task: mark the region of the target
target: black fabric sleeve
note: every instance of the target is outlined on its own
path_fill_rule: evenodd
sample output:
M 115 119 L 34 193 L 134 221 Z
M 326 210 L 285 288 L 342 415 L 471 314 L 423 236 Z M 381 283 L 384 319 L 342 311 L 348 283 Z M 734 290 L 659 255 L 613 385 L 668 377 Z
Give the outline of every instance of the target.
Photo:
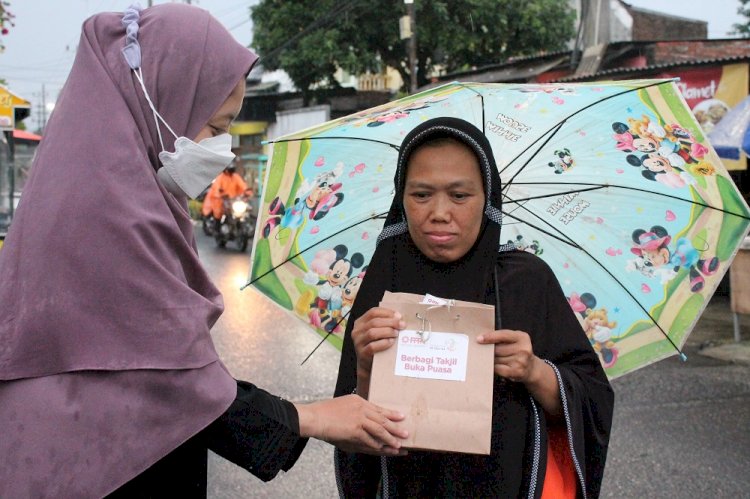
M 380 457 L 362 454 L 345 452 L 337 448 L 334 454 L 334 463 L 339 493 L 342 497 L 375 498 L 381 477 L 380 462 Z M 354 322 L 368 310 L 378 304 L 383 293 L 373 278 L 366 278 L 363 283 L 350 314 L 344 336 L 338 376 L 334 394 L 335 397 L 350 395 L 357 386 L 357 378 L 356 371 L 357 367 L 356 354 L 351 335 Z
M 238 381 L 237 397 L 228 410 L 202 433 L 208 448 L 264 481 L 268 481 L 274 478 L 280 470 L 287 471 L 292 467 L 305 447 L 307 439 L 300 437 L 298 414 L 293 404 L 244 381 Z
M 573 440 L 574 458 L 580 466 L 586 486 L 586 497 L 598 497 L 603 476 L 614 409 L 614 393 L 598 358 L 569 304 L 552 271 L 547 270 L 547 322 L 553 329 L 545 337 L 552 340 L 544 345 L 545 357 L 556 365 L 562 382 L 561 391 L 565 397 L 565 421 Z
M 499 259 L 501 284 L 500 289 L 503 305 L 504 327 L 526 331 L 530 334 L 534 352 L 537 356 L 552 363 L 559 374 L 564 407 L 564 421 L 571 437 L 578 469 L 584 481 L 588 497 L 595 497 L 599 494 L 610 434 L 614 405 L 614 394 L 599 360 L 569 303 L 554 273 L 546 263 L 534 255 L 520 251 L 501 254 Z

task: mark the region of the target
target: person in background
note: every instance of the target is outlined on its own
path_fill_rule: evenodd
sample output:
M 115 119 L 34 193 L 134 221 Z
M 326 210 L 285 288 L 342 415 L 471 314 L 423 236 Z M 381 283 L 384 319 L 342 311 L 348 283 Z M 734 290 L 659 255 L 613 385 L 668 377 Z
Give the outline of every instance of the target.
M 223 199 L 227 197 L 232 198 L 243 195 L 249 195 L 247 184 L 237 172 L 234 162 L 224 169 L 220 175 L 216 178 L 209 189 L 204 202 L 208 204 L 210 212 L 215 220 L 220 220 L 224 212 Z M 209 212 L 204 211 L 206 216 Z
M 406 456 L 377 458 L 336 449 L 337 482 L 344 497 L 438 497 L 555 498 L 598 497 L 600 489 L 613 413 L 614 394 L 598 359 L 550 268 L 536 256 L 508 245 L 500 246 L 502 185 L 488 139 L 473 125 L 457 118 L 437 118 L 423 122 L 403 138 L 394 179 L 395 196 L 347 324 L 335 395 L 340 397 L 355 391 L 364 397 L 368 396 L 373 354 L 393 347 L 404 322 L 394 311 L 378 306 L 385 291 L 412 293 L 495 305 L 495 330 L 480 334 L 478 341 L 495 346 L 491 449 L 490 456 L 412 451 Z
M 222 298 L 199 261 L 187 205 L 188 197 L 196 197 L 233 159 L 228 128 L 241 107 L 246 76 L 258 57 L 238 43 L 207 11 L 183 4 L 166 3 L 146 9 L 95 15 L 85 22 L 74 65 L 49 122 L 15 218 L 0 255 L 0 461 L 0 497 L 200 497 L 206 494 L 207 449 L 211 449 L 266 481 L 293 465 L 310 436 L 353 450 L 396 456 L 405 433 L 399 428 L 400 414 L 372 405 L 357 395 L 307 404 L 291 403 L 230 375 L 214 349 L 209 330 L 223 311 Z

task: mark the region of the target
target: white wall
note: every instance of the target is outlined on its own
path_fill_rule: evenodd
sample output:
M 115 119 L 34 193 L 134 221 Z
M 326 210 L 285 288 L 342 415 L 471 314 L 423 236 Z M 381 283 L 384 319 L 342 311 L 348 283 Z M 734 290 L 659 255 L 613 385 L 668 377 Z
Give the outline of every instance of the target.
M 330 119 L 330 105 L 319 105 L 317 106 L 284 111 L 278 111 L 276 114 L 276 123 L 269 126 L 267 140 L 273 140 L 281 136 L 320 124 Z

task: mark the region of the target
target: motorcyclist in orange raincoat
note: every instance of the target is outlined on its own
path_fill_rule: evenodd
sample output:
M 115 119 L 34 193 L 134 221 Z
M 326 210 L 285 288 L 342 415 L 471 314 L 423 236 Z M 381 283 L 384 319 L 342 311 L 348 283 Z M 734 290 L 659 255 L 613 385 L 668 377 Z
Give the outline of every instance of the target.
M 236 173 L 234 165 L 230 165 L 216 178 L 210 187 L 203 202 L 202 213 L 206 217 L 210 212 L 216 220 L 220 220 L 223 213 L 223 198 L 227 197 L 231 198 L 242 195 L 248 191 L 248 187 L 246 183 L 240 175 Z

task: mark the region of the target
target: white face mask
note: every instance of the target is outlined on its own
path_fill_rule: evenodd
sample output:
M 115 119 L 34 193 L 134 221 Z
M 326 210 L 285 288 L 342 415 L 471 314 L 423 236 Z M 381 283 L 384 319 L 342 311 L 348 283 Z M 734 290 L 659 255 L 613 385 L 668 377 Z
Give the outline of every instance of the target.
M 217 136 L 204 139 L 197 143 L 183 136 L 176 139 L 174 152 L 162 151 L 158 155 L 163 167 L 157 171 L 157 176 L 168 191 L 178 196 L 183 193 L 193 200 L 234 160 L 235 156 L 231 151 L 232 139 L 228 132 Z
M 142 87 L 147 100 L 153 112 L 157 130 L 162 149 L 158 156 L 163 166 L 157 172 L 157 176 L 165 188 L 174 195 L 180 197 L 187 196 L 193 200 L 234 160 L 235 156 L 231 151 L 232 141 L 231 135 L 227 133 L 203 139 L 197 143 L 186 137 L 182 136 L 178 137 L 156 110 L 145 88 L 140 70 L 133 70 Z M 165 151 L 158 121 L 163 123 L 176 139 L 174 152 Z

